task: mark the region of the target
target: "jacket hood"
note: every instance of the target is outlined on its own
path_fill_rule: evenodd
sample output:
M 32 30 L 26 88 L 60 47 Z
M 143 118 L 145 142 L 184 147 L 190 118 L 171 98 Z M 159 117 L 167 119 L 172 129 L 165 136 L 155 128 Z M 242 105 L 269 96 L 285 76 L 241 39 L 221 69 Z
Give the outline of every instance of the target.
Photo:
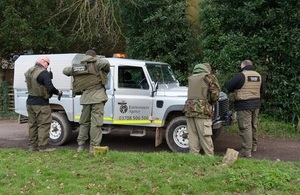
M 210 73 L 206 66 L 203 64 L 199 64 L 195 65 L 193 70 L 193 74 L 202 73 Z

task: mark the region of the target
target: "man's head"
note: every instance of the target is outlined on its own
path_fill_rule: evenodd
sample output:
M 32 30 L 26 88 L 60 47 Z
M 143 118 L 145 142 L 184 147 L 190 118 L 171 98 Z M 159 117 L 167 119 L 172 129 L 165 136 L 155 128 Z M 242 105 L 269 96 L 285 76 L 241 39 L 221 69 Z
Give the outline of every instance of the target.
M 50 64 L 50 59 L 46 56 L 42 56 L 37 59 L 37 63 L 41 64 L 43 67 L 47 69 Z
M 248 60 L 244 60 L 241 64 L 241 68 L 245 68 L 243 67 L 250 65 L 252 66 L 253 65 L 252 61 Z
M 85 54 L 88 55 L 93 56 L 93 57 L 97 56 L 96 52 L 93 50 L 87 50 Z

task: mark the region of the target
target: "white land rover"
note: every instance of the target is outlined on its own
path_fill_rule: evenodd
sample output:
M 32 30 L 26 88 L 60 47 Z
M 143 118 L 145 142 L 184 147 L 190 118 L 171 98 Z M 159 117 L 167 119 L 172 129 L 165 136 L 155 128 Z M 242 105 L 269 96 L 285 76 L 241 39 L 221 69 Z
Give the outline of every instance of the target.
M 188 152 L 188 142 L 189 140 L 187 131 L 186 120 L 182 111 L 187 95 L 187 87 L 180 87 L 178 82 L 175 77 L 169 64 L 160 62 L 136 60 L 120 58 L 106 58 L 111 65 L 111 71 L 109 77 L 109 81 L 106 87 L 108 98 L 105 108 L 103 134 L 109 134 L 112 130 L 117 131 L 129 130 L 131 136 L 145 136 L 147 131 L 155 131 L 155 146 L 158 146 L 165 139 L 170 149 L 175 152 Z M 50 133 L 50 143 L 56 145 L 61 145 L 65 144 L 70 140 L 72 131 L 79 127 L 78 123 L 82 108 L 79 102 L 80 96 L 73 96 L 72 85 L 72 77 L 65 76 L 62 72 L 64 67 L 70 66 L 74 63 L 79 63 L 84 54 L 52 54 L 48 55 L 51 61 L 51 70 L 53 73 L 53 85 L 64 92 L 60 102 L 55 94 L 50 100 L 50 104 L 53 118 Z M 15 61 L 14 84 L 15 112 L 23 116 L 27 116 L 26 106 L 27 92 L 24 73 L 27 69 L 34 65 L 38 55 L 22 55 Z M 218 136 L 223 126 L 230 122 L 229 110 L 228 109 L 229 103 L 227 95 L 221 91 L 219 100 L 214 106 L 214 114 L 213 125 L 214 139 Z

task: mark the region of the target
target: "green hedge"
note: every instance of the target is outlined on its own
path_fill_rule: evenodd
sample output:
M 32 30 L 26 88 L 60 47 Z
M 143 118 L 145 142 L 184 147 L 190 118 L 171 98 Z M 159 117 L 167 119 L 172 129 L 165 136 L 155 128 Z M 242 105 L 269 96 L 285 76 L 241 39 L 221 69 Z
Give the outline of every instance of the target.
M 6 81 L 2 81 L 0 85 L 0 115 L 2 116 L 8 113 L 9 111 L 9 103 L 10 99 L 9 94 L 10 86 L 8 82 Z
M 184 11 L 187 1 L 167 0 L 155 0 L 151 1 L 139 0 L 127 1 L 123 0 L 121 14 L 123 21 L 127 43 L 127 52 L 131 58 L 158 60 L 169 62 L 174 70 L 182 85 L 186 84 L 187 77 L 195 63 L 204 62 L 210 62 L 222 86 L 233 74 L 237 72 L 240 64 L 245 59 L 252 60 L 257 69 L 262 75 L 266 84 L 266 93 L 264 97 L 261 111 L 270 116 L 296 124 L 300 114 L 299 104 L 300 100 L 300 69 L 298 65 L 300 58 L 299 46 L 300 42 L 300 31 L 299 27 L 300 21 L 300 1 L 294 0 L 287 1 L 281 0 L 275 1 L 271 0 L 243 1 L 219 0 L 201 0 L 200 5 L 200 23 L 201 31 L 199 35 L 195 35 L 186 19 Z
M 201 3 L 201 9 L 200 13 L 202 33 L 200 35 L 201 45 L 204 55 L 204 60 L 218 65 L 219 72 L 225 75 L 229 76 L 237 71 L 240 64 L 244 59 L 251 59 L 258 70 L 263 76 L 266 83 L 266 93 L 264 97 L 262 111 L 276 118 L 296 123 L 300 115 L 299 103 L 300 101 L 300 76 L 300 70 L 298 66 L 300 59 L 299 44 L 300 46 L 300 30 L 299 26 L 300 22 L 299 12 L 300 2 L 295 0 L 286 1 L 282 0 L 274 1 L 263 0 L 253 1 L 203 0 Z
M 134 0 L 132 1 L 122 1 L 124 6 L 122 8 L 122 21 L 124 25 L 125 35 L 127 37 L 126 52 L 130 58 L 141 59 L 148 59 L 168 62 L 179 75 L 178 79 L 184 86 L 187 82 L 186 77 L 191 71 L 192 66 L 201 59 L 201 51 L 199 48 L 199 43 L 194 34 L 190 24 L 187 20 L 185 15 L 186 1 L 182 0 L 154 0 L 150 1 L 140 0 Z

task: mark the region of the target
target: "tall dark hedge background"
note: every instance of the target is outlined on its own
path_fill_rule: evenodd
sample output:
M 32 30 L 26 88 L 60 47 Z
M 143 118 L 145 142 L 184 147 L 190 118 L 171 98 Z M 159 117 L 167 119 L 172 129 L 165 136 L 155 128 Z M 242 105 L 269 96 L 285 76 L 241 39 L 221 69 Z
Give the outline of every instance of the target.
M 143 59 L 148 58 L 161 60 L 169 62 L 177 72 L 181 84 L 186 84 L 186 78 L 195 64 L 201 62 L 210 62 L 222 85 L 237 71 L 240 64 L 244 59 L 252 60 L 257 69 L 262 75 L 266 84 L 266 93 L 264 97 L 261 111 L 270 116 L 283 120 L 296 123 L 300 115 L 299 105 L 300 101 L 300 70 L 299 66 L 300 56 L 299 50 L 300 46 L 300 1 L 296 0 L 287 1 L 283 0 L 274 1 L 270 0 L 242 1 L 220 0 L 202 0 L 200 4 L 200 22 L 201 32 L 195 36 L 189 27 L 184 15 L 185 1 L 167 0 L 140 1 L 135 4 L 127 4 L 122 11 L 125 25 L 127 41 L 127 51 L 132 57 Z
M 258 71 L 262 74 L 266 84 L 266 93 L 264 97 L 261 111 L 269 116 L 282 120 L 295 123 L 299 120 L 300 112 L 299 104 L 300 100 L 300 70 L 299 66 L 300 56 L 299 52 L 300 42 L 300 1 L 296 0 L 246 0 L 242 1 L 222 0 L 201 0 L 199 13 L 200 19 L 199 23 L 200 31 L 193 29 L 186 17 L 186 7 L 189 0 L 122 0 L 106 1 L 114 5 L 111 11 L 119 22 L 123 37 L 127 44 L 114 46 L 119 43 L 124 43 L 123 40 L 110 40 L 107 34 L 101 34 L 101 29 L 89 39 L 84 34 L 79 35 L 73 25 L 81 9 L 69 10 L 70 6 L 75 1 L 57 0 L 50 1 L 36 0 L 29 1 L 25 4 L 17 0 L 6 1 L 0 0 L 0 20 L 0 57 L 5 58 L 28 51 L 35 53 L 59 53 L 82 52 L 89 48 L 94 48 L 98 52 L 105 55 L 120 51 L 126 47 L 126 52 L 130 58 L 158 60 L 168 62 L 173 68 L 181 85 L 186 85 L 188 76 L 196 63 L 210 62 L 222 86 L 237 70 L 240 64 L 244 59 L 252 60 Z M 105 1 L 94 0 L 90 2 L 90 6 L 95 5 L 95 1 L 102 3 Z M 100 18 L 94 17 L 95 22 Z
M 201 6 L 201 27 L 203 31 L 200 35 L 202 41 L 201 45 L 204 53 L 204 60 L 217 64 L 219 69 L 225 75 L 230 75 L 230 72 L 235 72 L 242 59 L 251 59 L 259 71 L 263 74 L 266 84 L 266 93 L 263 100 L 263 111 L 272 116 L 289 121 L 296 122 L 300 115 L 300 109 L 299 105 L 300 101 L 300 75 L 299 77 L 300 69 L 298 66 L 300 58 L 300 31 L 299 27 L 300 21 L 300 2 L 296 0 L 285 1 L 281 0 L 277 1 L 268 0 L 252 1 L 236 1 L 221 0 L 217 1 L 202 1 Z

